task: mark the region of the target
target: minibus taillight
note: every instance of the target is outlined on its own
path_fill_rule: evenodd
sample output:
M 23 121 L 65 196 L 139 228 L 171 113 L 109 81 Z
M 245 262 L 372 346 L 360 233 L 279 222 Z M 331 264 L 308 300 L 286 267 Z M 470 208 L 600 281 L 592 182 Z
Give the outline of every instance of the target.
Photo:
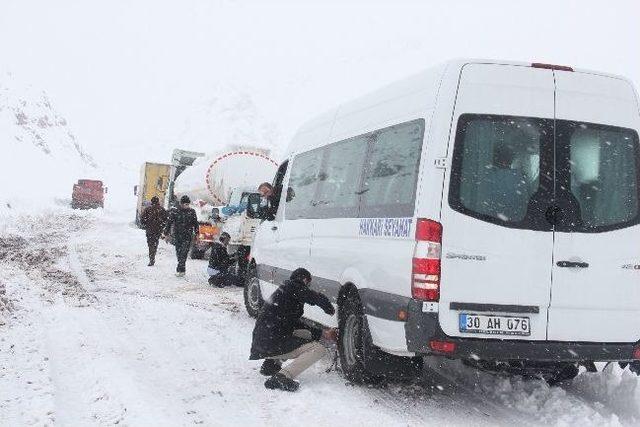
M 640 360 L 640 345 L 638 346 L 636 346 L 633 351 L 633 358 L 637 360 Z
M 418 219 L 416 226 L 416 246 L 412 263 L 412 297 L 419 300 L 436 302 L 439 300 L 440 288 L 441 258 L 442 225 L 435 221 L 427 219 Z

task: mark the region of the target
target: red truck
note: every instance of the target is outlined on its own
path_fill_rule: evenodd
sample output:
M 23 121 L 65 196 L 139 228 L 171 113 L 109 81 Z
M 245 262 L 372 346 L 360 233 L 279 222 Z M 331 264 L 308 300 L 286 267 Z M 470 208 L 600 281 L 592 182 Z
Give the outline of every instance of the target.
M 107 193 L 107 188 L 103 186 L 102 181 L 96 180 L 80 179 L 73 187 L 71 207 L 74 209 L 91 209 L 100 207 L 104 207 L 104 194 Z

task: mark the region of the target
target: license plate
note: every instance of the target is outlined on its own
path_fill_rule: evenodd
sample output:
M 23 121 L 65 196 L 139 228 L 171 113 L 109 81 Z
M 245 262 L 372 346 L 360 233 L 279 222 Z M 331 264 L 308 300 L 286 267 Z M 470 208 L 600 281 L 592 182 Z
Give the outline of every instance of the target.
M 530 336 L 530 321 L 529 317 L 494 315 L 486 315 L 462 313 L 459 316 L 459 328 L 460 332 L 469 333 L 507 335 L 511 335 Z

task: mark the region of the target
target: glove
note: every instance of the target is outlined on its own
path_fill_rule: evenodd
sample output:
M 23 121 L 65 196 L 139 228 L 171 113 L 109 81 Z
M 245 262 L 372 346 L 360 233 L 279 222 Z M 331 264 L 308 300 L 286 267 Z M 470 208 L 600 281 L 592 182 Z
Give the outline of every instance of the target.
M 334 309 L 333 305 L 331 305 L 323 309 L 324 310 L 326 314 L 330 315 L 334 315 L 335 313 L 335 307 Z
M 322 331 L 322 339 L 328 342 L 336 342 L 338 337 L 338 330 L 335 328 L 327 328 Z

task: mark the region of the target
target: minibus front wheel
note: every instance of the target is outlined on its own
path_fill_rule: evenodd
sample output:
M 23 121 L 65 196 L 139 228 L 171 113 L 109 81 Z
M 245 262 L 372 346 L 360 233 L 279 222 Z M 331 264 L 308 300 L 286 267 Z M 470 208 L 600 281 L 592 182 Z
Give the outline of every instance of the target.
M 244 301 L 246 310 L 249 315 L 254 318 L 257 318 L 258 314 L 264 303 L 264 301 L 261 294 L 260 283 L 256 273 L 255 265 L 253 263 L 249 268 L 247 274 L 247 279 L 244 288 Z

